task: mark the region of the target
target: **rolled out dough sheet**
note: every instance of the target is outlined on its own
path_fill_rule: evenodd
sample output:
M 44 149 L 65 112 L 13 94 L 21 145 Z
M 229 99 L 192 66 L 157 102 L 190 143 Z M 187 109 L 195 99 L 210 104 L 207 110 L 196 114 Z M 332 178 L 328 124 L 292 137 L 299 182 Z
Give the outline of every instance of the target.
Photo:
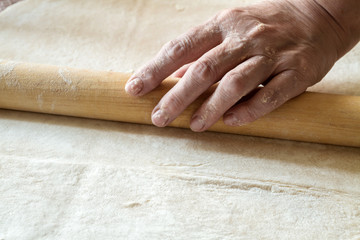
M 149 126 L 0 110 L 0 239 L 230 239 L 360 239 L 360 149 L 213 133 L 193 133 L 187 130 L 169 128 L 161 129 Z M 252 1 L 189 0 L 179 1 L 141 0 L 136 1 L 56 0 L 28 0 L 13 5 L 0 14 L 0 58 L 102 70 L 131 71 L 152 57 L 164 43 L 191 27 L 204 21 L 221 9 L 241 5 Z M 360 95 L 360 50 L 359 45 L 338 62 L 322 83 L 312 88 L 316 91 Z

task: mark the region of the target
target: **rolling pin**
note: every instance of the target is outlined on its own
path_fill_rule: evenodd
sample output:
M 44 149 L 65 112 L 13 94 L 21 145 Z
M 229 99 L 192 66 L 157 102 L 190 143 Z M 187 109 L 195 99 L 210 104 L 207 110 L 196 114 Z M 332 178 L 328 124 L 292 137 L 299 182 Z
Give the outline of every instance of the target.
M 140 98 L 129 96 L 124 90 L 124 85 L 131 75 L 124 73 L 86 70 L 38 64 L 3 61 L 0 65 L 0 108 L 25 111 L 72 116 L 144 124 L 151 124 L 151 114 L 152 110 L 163 95 L 178 81 L 174 78 L 168 78 L 160 86 L 150 93 Z M 360 96 L 350 96 L 307 92 L 289 101 L 275 111 L 248 125 L 237 127 L 226 126 L 221 120 L 211 127 L 210 131 L 292 140 L 348 146 L 360 147 Z M 173 127 L 188 128 L 192 114 L 211 93 L 214 87 L 203 94 L 174 121 L 169 125 Z

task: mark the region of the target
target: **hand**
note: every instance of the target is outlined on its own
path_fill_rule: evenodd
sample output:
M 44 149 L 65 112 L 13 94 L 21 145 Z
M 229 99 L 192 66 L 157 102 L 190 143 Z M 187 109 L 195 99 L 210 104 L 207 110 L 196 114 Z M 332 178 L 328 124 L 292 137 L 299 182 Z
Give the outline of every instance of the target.
M 0 0 L 0 13 L 3 9 L 4 10 L 9 6 L 17 2 L 18 2 L 22 0 Z
M 267 1 L 251 6 L 223 11 L 204 24 L 196 27 L 165 45 L 153 60 L 146 64 L 130 78 L 126 86 L 126 91 L 130 94 L 136 96 L 142 96 L 150 91 L 160 84 L 162 80 L 177 70 L 176 75 L 183 77 L 160 101 L 153 111 L 152 120 L 156 126 L 163 127 L 167 125 L 177 117 L 183 110 L 212 85 L 218 82 L 216 90 L 193 115 L 190 126 L 193 131 L 203 131 L 207 129 L 222 117 L 225 124 L 233 126 L 239 126 L 252 122 L 277 108 L 290 99 L 302 93 L 310 86 L 321 80 L 334 64 L 349 48 L 350 44 L 343 26 L 318 3 L 314 0 L 298 0 L 292 1 L 282 0 L 280 1 Z M 238 104 L 239 100 L 257 88 L 260 84 L 264 86 L 247 100 Z

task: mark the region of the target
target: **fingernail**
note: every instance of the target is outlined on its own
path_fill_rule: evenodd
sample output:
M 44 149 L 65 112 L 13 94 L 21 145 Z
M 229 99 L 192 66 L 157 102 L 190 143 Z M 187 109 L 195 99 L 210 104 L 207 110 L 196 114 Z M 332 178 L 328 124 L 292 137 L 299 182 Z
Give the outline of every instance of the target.
M 205 123 L 203 119 L 201 117 L 197 116 L 193 117 L 193 118 L 191 122 L 190 127 L 193 131 L 197 132 L 201 131 L 205 127 Z
M 155 112 L 152 116 L 152 120 L 153 124 L 159 127 L 165 127 L 167 124 L 169 120 L 169 117 L 167 113 L 163 110 L 159 109 L 159 110 Z
M 130 94 L 135 95 L 139 94 L 142 91 L 143 87 L 143 81 L 138 78 L 136 78 L 132 80 L 125 85 L 125 91 Z
M 234 113 L 229 113 L 224 116 L 224 122 L 226 125 L 233 126 L 238 126 L 245 125 L 241 123 L 239 119 L 238 119 Z

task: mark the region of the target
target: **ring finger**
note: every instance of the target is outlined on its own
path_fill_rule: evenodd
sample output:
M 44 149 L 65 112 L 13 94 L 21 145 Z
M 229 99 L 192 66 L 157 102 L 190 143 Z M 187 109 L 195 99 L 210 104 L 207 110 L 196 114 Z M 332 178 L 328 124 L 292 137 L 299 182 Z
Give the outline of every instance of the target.
M 274 64 L 269 62 L 267 57 L 263 56 L 254 56 L 236 67 L 225 75 L 214 92 L 202 106 L 194 114 L 190 125 L 192 130 L 197 132 L 206 130 L 217 121 L 218 121 L 225 112 L 242 98 L 253 90 L 266 79 L 269 77 L 274 69 Z
M 191 103 L 213 84 L 223 77 L 225 73 L 233 68 L 244 60 L 248 50 L 247 43 L 243 43 L 233 42 L 229 39 L 228 39 L 202 56 L 202 57 L 192 64 L 183 77 L 160 101 L 154 109 L 152 116 L 152 120 L 155 125 L 160 127 L 164 127 L 173 120 Z

